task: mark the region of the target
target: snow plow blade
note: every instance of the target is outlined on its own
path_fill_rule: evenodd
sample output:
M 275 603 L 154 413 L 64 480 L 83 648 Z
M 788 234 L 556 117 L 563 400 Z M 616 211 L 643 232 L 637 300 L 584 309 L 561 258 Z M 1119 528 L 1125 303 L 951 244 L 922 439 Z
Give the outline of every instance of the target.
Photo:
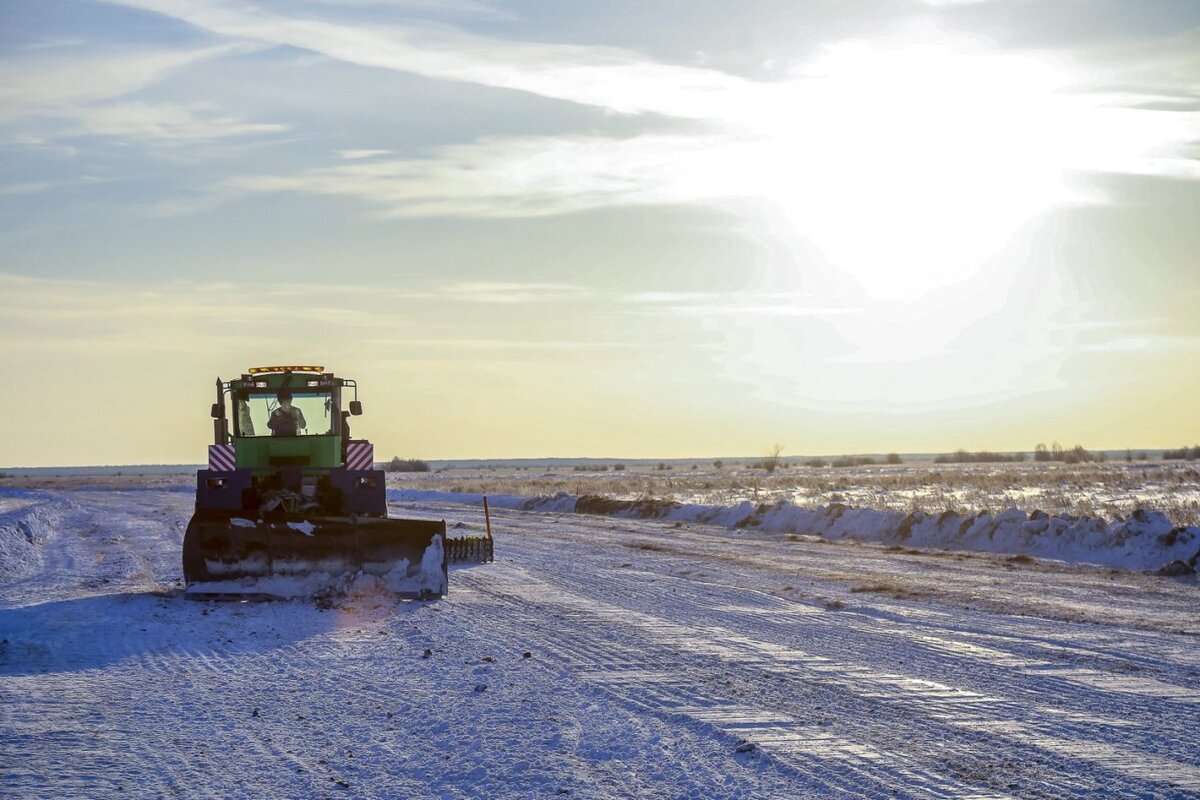
M 231 595 L 242 594 L 293 597 L 336 591 L 362 575 L 376 576 L 378 585 L 402 597 L 429 599 L 440 597 L 448 590 L 445 521 L 352 517 L 332 517 L 298 513 L 272 513 L 260 519 L 243 511 L 220 509 L 199 509 L 190 520 L 183 543 L 183 568 L 188 595 Z

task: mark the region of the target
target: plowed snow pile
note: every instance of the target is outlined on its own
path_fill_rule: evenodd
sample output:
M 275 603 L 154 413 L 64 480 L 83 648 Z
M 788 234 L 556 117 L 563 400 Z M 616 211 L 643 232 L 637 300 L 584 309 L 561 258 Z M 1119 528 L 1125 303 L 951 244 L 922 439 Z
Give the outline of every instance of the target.
M 588 495 L 579 497 L 561 494 L 550 497 L 489 496 L 489 503 L 497 507 L 550 512 L 571 512 L 716 525 L 736 531 L 751 530 L 822 537 L 828 539 L 905 545 L 910 547 L 1020 555 L 1133 570 L 1156 569 L 1178 560 L 1195 568 L 1200 560 L 1200 527 L 1175 525 L 1160 511 L 1138 510 L 1128 517 L 1108 522 L 1090 517 L 1061 517 L 1011 508 L 996 514 L 984 511 L 971 515 L 948 512 L 937 515 L 849 507 L 840 503 L 805 509 L 786 501 L 761 506 L 747 501 L 730 507 L 647 500 L 624 501 Z M 397 502 L 435 501 L 482 505 L 483 495 L 417 490 L 389 490 L 389 498 Z
M 43 562 L 41 546 L 54 536 L 63 516 L 64 507 L 39 501 L 34 492 L 16 492 L 0 499 L 0 583 L 10 583 L 35 573 L 41 569 Z

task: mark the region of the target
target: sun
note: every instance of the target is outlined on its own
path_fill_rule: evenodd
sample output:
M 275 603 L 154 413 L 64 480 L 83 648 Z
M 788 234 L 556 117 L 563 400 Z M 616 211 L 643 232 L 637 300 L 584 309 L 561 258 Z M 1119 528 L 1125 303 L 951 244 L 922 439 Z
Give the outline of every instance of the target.
M 846 44 L 833 47 L 795 73 L 776 107 L 756 122 L 755 141 L 744 153 L 754 164 L 762 200 L 776 205 L 801 236 L 814 242 L 831 265 L 855 280 L 869 299 L 904 302 L 917 300 L 940 288 L 968 279 L 1028 221 L 1051 208 L 1079 198 L 1067 180 L 1071 143 L 1087 129 L 1087 107 L 1063 93 L 1067 76 L 1053 65 L 1032 57 L 992 53 L 963 45 L 911 44 L 903 45 Z

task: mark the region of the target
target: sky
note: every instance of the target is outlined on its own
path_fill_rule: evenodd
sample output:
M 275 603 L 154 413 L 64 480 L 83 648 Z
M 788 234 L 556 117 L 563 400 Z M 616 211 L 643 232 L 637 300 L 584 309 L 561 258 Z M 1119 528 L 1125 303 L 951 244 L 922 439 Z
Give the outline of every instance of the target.
M 377 458 L 686 457 L 765 454 L 778 443 L 785 455 L 1031 449 L 1041 441 L 1103 449 L 1175 447 L 1200 441 L 1200 4 L 1190 0 L 815 0 L 528 2 L 489 0 L 6 0 L 0 7 L 0 364 L 12 379 L 0 407 L 11 426 L 0 447 L 0 467 L 204 462 L 213 382 L 261 365 L 315 363 L 358 381 L 365 412 L 354 431 L 375 441 Z

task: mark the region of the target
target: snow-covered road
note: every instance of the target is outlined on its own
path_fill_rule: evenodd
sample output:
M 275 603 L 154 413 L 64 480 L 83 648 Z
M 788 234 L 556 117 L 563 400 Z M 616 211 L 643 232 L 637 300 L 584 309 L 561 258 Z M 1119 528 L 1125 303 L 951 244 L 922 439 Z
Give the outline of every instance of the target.
M 360 595 L 322 609 L 312 602 L 202 603 L 180 596 L 179 547 L 193 498 L 171 487 L 138 490 L 0 490 L 0 795 L 28 797 L 787 797 L 1200 797 L 1200 592 L 1195 578 L 1177 579 L 981 554 L 935 554 L 663 522 L 496 510 L 497 563 L 453 570 L 449 597 L 428 605 Z M 393 516 L 423 516 L 478 527 L 480 509 L 430 501 L 393 507 Z

